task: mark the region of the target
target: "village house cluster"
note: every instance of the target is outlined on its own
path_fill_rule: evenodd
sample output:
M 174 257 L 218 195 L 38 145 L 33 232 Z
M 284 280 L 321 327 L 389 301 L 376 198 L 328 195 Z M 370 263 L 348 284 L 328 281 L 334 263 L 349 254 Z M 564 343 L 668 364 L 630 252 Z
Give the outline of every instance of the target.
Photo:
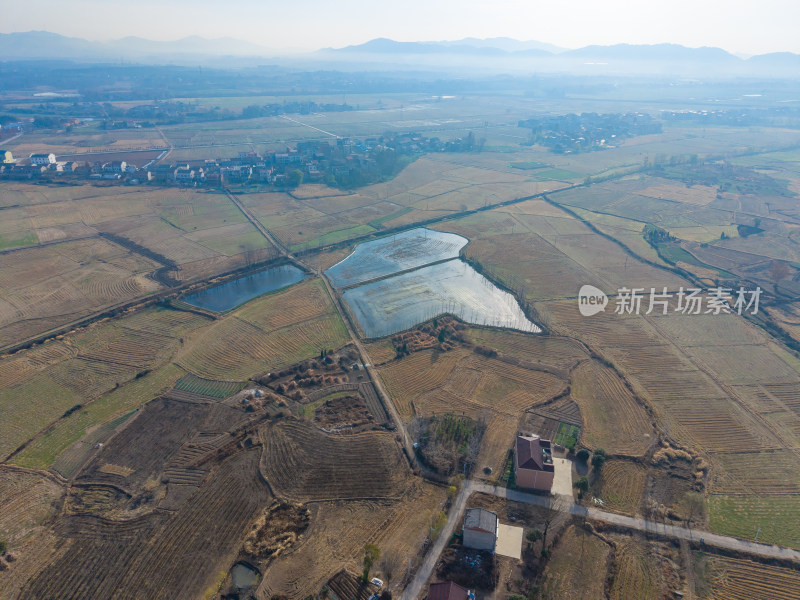
M 383 177 L 392 175 L 401 165 L 401 157 L 422 153 L 448 150 L 452 142 L 442 143 L 436 138 L 427 138 L 415 133 L 404 133 L 364 139 L 338 138 L 333 143 L 326 141 L 305 141 L 283 151 L 267 151 L 261 154 L 254 151 L 239 152 L 237 157 L 224 159 L 213 158 L 175 163 L 162 163 L 156 158 L 139 167 L 124 160 L 100 161 L 60 160 L 53 154 L 31 154 L 27 159 L 15 160 L 10 150 L 0 150 L 0 177 L 11 179 L 70 179 L 111 180 L 133 185 L 151 182 L 160 185 L 221 187 L 225 185 L 262 184 L 290 187 L 306 182 L 322 182 L 332 185 L 357 185 L 379 180 Z

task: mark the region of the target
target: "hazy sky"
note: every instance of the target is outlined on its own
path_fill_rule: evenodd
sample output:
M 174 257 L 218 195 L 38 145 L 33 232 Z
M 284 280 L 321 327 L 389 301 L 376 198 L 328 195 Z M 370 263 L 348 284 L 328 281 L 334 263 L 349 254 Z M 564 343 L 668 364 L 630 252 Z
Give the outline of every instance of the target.
M 207 37 L 235 37 L 273 48 L 311 49 L 360 43 L 379 36 L 409 41 L 505 36 L 525 40 L 536 40 L 571 48 L 592 44 L 673 42 L 689 46 L 716 45 L 732 52 L 753 54 L 777 51 L 800 52 L 800 3 L 796 0 L 553 0 L 177 0 L 118 2 L 103 0 L 0 0 L 0 32 L 43 30 L 94 40 L 107 40 L 131 35 L 160 40 L 172 40 L 191 35 Z

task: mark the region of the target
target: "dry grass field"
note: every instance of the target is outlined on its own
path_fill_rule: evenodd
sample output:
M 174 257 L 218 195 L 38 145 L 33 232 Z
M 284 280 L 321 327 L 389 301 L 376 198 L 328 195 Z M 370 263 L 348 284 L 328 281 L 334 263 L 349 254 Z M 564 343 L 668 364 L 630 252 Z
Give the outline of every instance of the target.
M 398 499 L 407 485 L 410 471 L 392 434 L 381 432 L 368 432 L 345 436 L 329 435 L 304 422 L 286 421 L 259 431 L 264 447 L 261 462 L 261 470 L 274 491 L 283 497 L 297 501 L 377 498 Z
M 645 491 L 647 475 L 646 469 L 641 465 L 635 462 L 627 460 L 611 459 L 603 466 L 601 474 L 593 488 L 593 494 L 604 501 L 603 509 L 622 512 L 628 514 L 640 514 Z
M 718 531 L 753 537 L 757 528 L 746 521 L 747 507 L 753 506 L 753 517 L 767 522 L 769 513 L 785 525 L 762 539 L 798 546 L 800 538 L 786 519 L 800 498 L 794 491 L 772 504 L 759 498 L 756 491 L 731 495 L 718 487 L 737 458 L 749 453 L 789 449 L 784 458 L 796 474 L 799 465 L 795 394 L 799 384 L 796 361 L 762 331 L 736 315 L 658 315 L 614 315 L 614 298 L 604 312 L 587 318 L 580 315 L 574 298 L 579 287 L 588 282 L 610 293 L 623 286 L 650 289 L 690 287 L 690 283 L 669 272 L 643 263 L 567 215 L 555 216 L 550 205 L 541 215 L 513 213 L 499 209 L 479 221 L 473 216 L 449 222 L 441 228 L 467 236 L 470 240 L 465 252 L 478 260 L 487 272 L 532 301 L 540 322 L 564 338 L 579 340 L 611 362 L 628 381 L 634 393 L 653 409 L 652 417 L 641 409 L 620 405 L 620 418 L 611 419 L 600 396 L 605 388 L 615 401 L 632 395 L 617 377 L 616 385 L 595 386 L 598 374 L 591 374 L 582 388 L 580 381 L 587 364 L 575 369 L 572 395 L 579 402 L 586 423 L 582 442 L 602 445 L 607 451 L 619 443 L 619 423 L 629 423 L 626 436 L 638 436 L 638 441 L 628 440 L 623 453 L 642 454 L 657 432 L 699 452 L 712 464 L 708 501 L 711 527 Z M 759 488 L 784 489 L 787 470 L 767 469 Z M 398 395 L 406 399 L 414 393 L 413 388 Z M 730 462 L 714 459 L 732 453 Z M 756 369 L 742 368 L 753 359 Z M 408 405 L 409 399 L 399 401 L 401 406 Z M 648 309 L 646 298 L 641 313 Z M 656 431 L 648 425 L 655 420 Z
M 614 562 L 611 569 L 611 583 L 608 596 L 613 600 L 625 600 L 634 598 L 643 600 L 669 597 L 677 576 L 675 565 L 669 560 L 660 544 L 647 543 L 644 539 L 626 536 L 614 536 L 610 538 L 614 543 Z
M 379 372 L 388 392 L 405 422 L 409 422 L 416 417 L 426 417 L 448 413 L 461 414 L 486 422 L 487 426 L 478 460 L 481 467 L 489 466 L 496 472 L 502 465 L 525 410 L 545 402 L 564 392 L 567 384 L 564 378 L 554 373 L 564 372 L 585 355 L 579 346 L 567 342 L 539 336 L 474 328 L 468 330 L 468 337 L 489 347 L 508 350 L 508 357 L 504 353 L 495 358 L 487 358 L 464 346 L 458 346 L 444 353 L 436 349 L 419 351 L 397 360 L 390 360 L 389 352 L 378 344 L 378 353 L 386 362 L 380 365 Z
M 259 597 L 267 598 L 282 594 L 292 598 L 302 598 L 317 592 L 340 568 L 348 568 L 355 573 L 360 571 L 364 543 L 375 543 L 381 548 L 383 559 L 377 562 L 373 571 L 395 593 L 401 588 L 408 564 L 414 565 L 421 558 L 419 550 L 428 532 L 433 514 L 443 506 L 446 492 L 441 488 L 416 480 L 409 483 L 401 501 L 374 501 L 368 500 L 316 502 L 309 505 L 312 515 L 311 525 L 301 544 L 289 553 L 278 558 L 266 571 L 258 591 Z M 386 570 L 391 565 L 391 580 Z M 298 571 L 297 564 L 305 565 Z
M 321 350 L 338 348 L 347 341 L 346 331 L 320 280 L 310 280 L 287 289 L 256 299 L 188 338 L 176 361 L 179 366 L 201 377 L 222 380 L 243 380 L 270 370 L 290 365 L 304 359 L 318 356 Z
M 0 573 L 0 598 L 7 600 L 15 598 L 27 580 L 41 569 L 42 562 L 47 560 L 52 553 L 57 555 L 56 538 L 47 523 L 54 515 L 56 511 L 54 507 L 63 493 L 61 486 L 40 474 L 4 469 L 0 469 L 0 505 L 4 506 L 0 514 L 0 538 L 7 542 L 9 550 L 18 557 L 9 569 Z
M 569 526 L 559 539 L 545 570 L 541 586 L 544 598 L 571 600 L 599 600 L 606 597 L 604 586 L 607 574 L 610 549 L 608 544 L 596 536 L 577 526 Z
M 273 257 L 274 249 L 225 195 L 170 188 L 114 188 L 80 185 L 65 187 L 10 183 L 8 191 L 12 204 L 0 228 L 0 251 L 7 250 L 0 265 L 0 344 L 5 345 L 71 322 L 103 308 L 165 289 L 151 274 L 165 265 L 171 269 L 170 280 L 180 282 L 209 277 Z
M 772 566 L 741 559 L 714 556 L 708 557 L 710 576 L 707 595 L 702 596 L 711 600 L 747 600 L 755 598 L 766 598 L 777 600 L 788 600 L 797 596 L 797 591 L 800 587 L 800 574 L 795 570 Z
M 614 371 L 594 361 L 589 361 L 576 368 L 572 375 L 572 396 L 579 405 L 584 421 L 582 443 L 591 449 L 602 448 L 611 454 L 623 454 L 640 457 L 655 442 L 655 432 L 645 409 L 639 404 L 620 378 Z

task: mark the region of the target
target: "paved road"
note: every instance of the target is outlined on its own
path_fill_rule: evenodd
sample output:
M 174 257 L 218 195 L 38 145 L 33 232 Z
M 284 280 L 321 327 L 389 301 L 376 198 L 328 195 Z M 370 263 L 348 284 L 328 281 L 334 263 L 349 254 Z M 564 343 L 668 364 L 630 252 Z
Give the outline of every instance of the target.
M 473 493 L 472 482 L 466 482 L 454 500 L 448 515 L 448 520 L 440 535 L 430 548 L 412 580 L 403 592 L 402 600 L 415 600 L 422 595 L 423 588 L 427 582 L 443 550 L 453 534 L 455 527 L 460 524 L 469 496 Z
M 485 493 L 517 502 L 525 503 L 570 513 L 575 516 L 584 516 L 590 519 L 609 523 L 620 527 L 644 532 L 664 537 L 696 542 L 702 539 L 706 545 L 738 551 L 762 557 L 790 560 L 800 563 L 800 552 L 793 549 L 743 540 L 737 538 L 666 524 L 585 507 L 575 504 L 571 496 L 546 496 L 531 494 L 474 481 L 467 481 L 463 485 L 451 510 L 445 530 L 426 555 L 416 574 L 401 596 L 403 600 L 416 600 L 421 596 L 423 589 L 455 527 L 460 524 L 467 500 L 472 493 Z
M 557 508 L 569 511 L 572 515 L 581 516 L 627 528 L 666 537 L 696 542 L 702 539 L 706 545 L 743 552 L 758 556 L 791 560 L 800 563 L 800 551 L 778 546 L 759 543 L 699 530 L 603 511 L 595 508 L 579 506 L 570 500 Z M 476 492 L 482 492 L 515 501 L 542 506 L 546 506 L 548 501 L 546 497 L 476 482 L 469 482 L 471 489 Z

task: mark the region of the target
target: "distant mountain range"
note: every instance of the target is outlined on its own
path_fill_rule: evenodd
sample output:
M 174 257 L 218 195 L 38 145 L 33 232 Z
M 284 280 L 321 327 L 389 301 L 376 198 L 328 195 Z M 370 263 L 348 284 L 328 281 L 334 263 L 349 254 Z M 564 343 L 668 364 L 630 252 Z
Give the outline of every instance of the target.
M 577 49 L 567 49 L 536 41 L 523 41 L 502 37 L 484 39 L 468 38 L 452 41 L 401 42 L 385 38 L 377 38 L 362 44 L 335 49 L 330 48 L 291 57 L 307 65 L 317 62 L 327 62 L 338 66 L 361 63 L 378 63 L 386 65 L 418 62 L 422 66 L 453 65 L 500 69 L 506 68 L 552 70 L 582 69 L 608 65 L 609 72 L 618 65 L 622 71 L 633 65 L 652 65 L 638 68 L 640 72 L 663 71 L 663 66 L 670 66 L 672 72 L 683 73 L 681 65 L 715 74 L 714 69 L 734 74 L 781 74 L 800 77 L 800 55 L 785 52 L 766 54 L 743 59 L 719 48 L 712 47 L 690 48 L 675 44 L 588 46 Z M 43 31 L 0 34 L 0 60 L 61 59 L 84 61 L 113 61 L 124 60 L 147 63 L 198 63 L 212 61 L 217 65 L 224 65 L 223 57 L 237 57 L 254 61 L 267 57 L 288 57 L 290 53 L 231 38 L 208 39 L 193 36 L 174 41 L 154 41 L 132 36 L 110 42 L 95 42 Z
M 19 32 L 21 33 L 0 34 L 0 60 L 29 59 L 58 59 L 97 60 L 122 59 L 129 60 L 177 56 L 198 55 L 258 56 L 275 55 L 276 51 L 248 42 L 230 38 L 207 39 L 197 36 L 193 36 L 173 41 L 156 41 L 135 37 L 129 37 L 107 42 L 94 42 L 44 31 Z
M 323 56 L 386 63 L 394 56 L 400 63 L 401 57 L 415 58 L 430 65 L 438 59 L 442 64 L 468 60 L 477 68 L 483 63 L 509 67 L 522 65 L 540 71 L 571 71 L 587 73 L 648 73 L 719 76 L 724 75 L 800 77 L 800 55 L 786 52 L 760 55 L 744 59 L 717 47 L 692 48 L 674 44 L 657 44 L 645 45 L 619 44 L 606 46 L 592 45 L 576 49 L 564 49 L 533 41 L 522 42 L 508 38 L 497 38 L 482 40 L 471 38 L 450 42 L 399 42 L 384 38 L 378 38 L 365 43 L 336 49 L 326 48 L 316 54 Z
M 404 54 L 423 54 L 436 55 L 469 54 L 487 56 L 501 56 L 513 54 L 536 56 L 549 56 L 566 50 L 552 45 L 534 41 L 523 42 L 509 38 L 491 38 L 487 39 L 467 38 L 455 41 L 423 42 L 400 42 L 385 38 L 376 38 L 363 44 L 344 47 L 339 49 L 325 48 L 320 52 L 353 53 Z
M 322 52 L 373 54 L 468 54 L 488 56 L 509 56 L 513 57 L 532 56 L 556 56 L 563 59 L 649 60 L 671 61 L 700 60 L 708 62 L 721 61 L 729 61 L 738 62 L 744 60 L 719 48 L 710 47 L 690 48 L 675 44 L 638 45 L 622 44 L 607 46 L 592 45 L 577 49 L 570 50 L 535 42 L 521 42 L 507 38 L 494 38 L 490 40 L 476 40 L 472 38 L 451 42 L 399 42 L 384 38 L 377 38 L 362 44 L 337 49 L 325 48 Z

